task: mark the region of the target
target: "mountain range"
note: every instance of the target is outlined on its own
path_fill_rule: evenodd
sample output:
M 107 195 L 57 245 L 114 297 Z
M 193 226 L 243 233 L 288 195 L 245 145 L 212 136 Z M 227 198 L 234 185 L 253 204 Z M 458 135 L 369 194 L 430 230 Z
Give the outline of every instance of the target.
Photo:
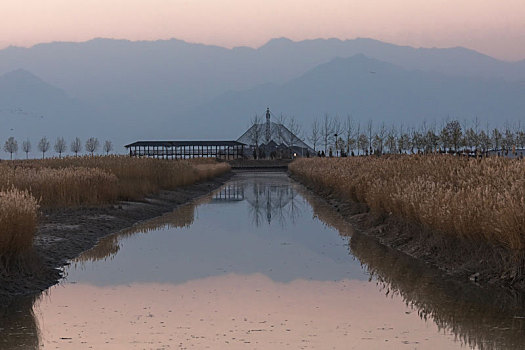
M 248 126 L 255 113 L 263 114 L 268 105 L 275 114 L 294 115 L 306 130 L 314 118 L 326 113 L 342 115 L 350 114 L 357 120 L 395 121 L 409 124 L 446 118 L 471 119 L 475 117 L 494 124 L 504 121 L 516 121 L 525 118 L 525 61 L 506 62 L 463 48 L 440 49 L 399 46 L 370 39 L 339 40 L 335 39 L 321 39 L 296 42 L 282 38 L 272 40 L 258 49 L 243 47 L 229 49 L 174 40 L 133 42 L 124 40 L 96 39 L 81 43 L 58 43 L 40 44 L 30 48 L 9 47 L 0 51 L 0 141 L 12 135 L 20 139 L 31 138 L 35 145 L 43 135 L 51 139 L 62 135 L 67 138 L 97 136 L 102 139 L 112 139 L 121 153 L 123 144 L 140 139 L 236 139 Z

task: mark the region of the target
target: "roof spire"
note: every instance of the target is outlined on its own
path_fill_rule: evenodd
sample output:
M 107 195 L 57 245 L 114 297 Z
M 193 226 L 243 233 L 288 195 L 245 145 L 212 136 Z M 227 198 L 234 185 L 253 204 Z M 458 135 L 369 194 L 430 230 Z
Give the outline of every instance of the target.
M 266 128 L 265 132 L 266 144 L 268 144 L 271 138 L 271 130 L 270 115 L 270 111 L 268 106 L 266 113 Z

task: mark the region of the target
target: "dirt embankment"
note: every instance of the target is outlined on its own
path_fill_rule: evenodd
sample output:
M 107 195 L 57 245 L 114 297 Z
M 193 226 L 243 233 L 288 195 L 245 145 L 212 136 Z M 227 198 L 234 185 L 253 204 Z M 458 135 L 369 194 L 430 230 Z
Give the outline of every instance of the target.
M 10 268 L 3 268 L 0 272 L 0 297 L 35 293 L 46 289 L 56 283 L 62 276 L 62 269 L 69 261 L 92 247 L 103 237 L 133 225 L 138 222 L 156 217 L 172 210 L 178 206 L 201 196 L 205 195 L 224 184 L 232 176 L 231 172 L 211 180 L 180 188 L 174 191 L 162 191 L 158 195 L 150 196 L 139 202 L 122 202 L 112 205 L 93 207 L 53 210 L 45 210 L 42 214 L 34 241 L 34 249 L 24 257 L 20 258 L 18 262 L 9 264 Z
M 474 242 L 433 232 L 418 225 L 393 215 L 379 215 L 372 213 L 366 204 L 342 199 L 336 193 L 332 193 L 321 188 L 314 188 L 302 181 L 300 177 L 289 174 L 293 179 L 301 183 L 314 193 L 323 198 L 339 212 L 349 224 L 362 233 L 375 238 L 381 243 L 438 268 L 457 279 L 469 281 L 473 283 L 495 285 L 521 292 L 525 290 L 525 271 L 522 271 L 523 262 L 516 262 L 507 250 L 478 242 Z

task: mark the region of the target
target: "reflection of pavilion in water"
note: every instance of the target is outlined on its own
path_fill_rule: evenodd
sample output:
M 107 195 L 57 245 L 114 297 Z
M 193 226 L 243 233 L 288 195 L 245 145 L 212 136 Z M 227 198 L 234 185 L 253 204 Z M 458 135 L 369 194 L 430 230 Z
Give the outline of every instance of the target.
M 216 192 L 213 195 L 211 203 L 224 202 L 232 201 L 232 202 L 244 200 L 244 186 L 238 182 L 234 182 L 226 185 L 221 188 Z
M 288 220 L 293 223 L 300 213 L 302 208 L 300 198 L 297 194 L 297 192 L 292 183 L 285 183 L 281 182 L 271 183 L 258 181 L 254 181 L 246 185 L 246 200 L 250 205 L 250 210 L 253 216 L 254 222 L 258 227 L 264 219 L 269 224 L 276 219 L 283 227 Z
M 281 224 L 285 223 L 288 218 L 293 222 L 299 212 L 296 192 L 291 183 L 286 182 L 270 183 L 266 181 L 261 181 L 256 178 L 250 181 L 234 181 L 224 186 L 213 195 L 212 203 L 241 201 L 245 200 L 250 206 L 250 211 L 257 226 L 261 224 L 264 219 L 269 225 L 273 219 L 277 218 Z

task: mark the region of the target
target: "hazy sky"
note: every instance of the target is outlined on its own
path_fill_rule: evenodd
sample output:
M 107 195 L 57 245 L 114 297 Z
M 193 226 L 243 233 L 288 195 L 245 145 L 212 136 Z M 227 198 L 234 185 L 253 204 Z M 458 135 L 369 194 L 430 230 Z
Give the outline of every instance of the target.
M 146 40 L 176 38 L 188 41 L 231 47 L 243 45 L 257 47 L 273 37 L 286 37 L 296 40 L 334 37 L 345 39 L 368 37 L 399 44 L 429 47 L 465 46 L 502 59 L 513 60 L 525 59 L 525 0 L 264 0 L 43 0 L 0 0 L 0 48 L 10 45 L 29 46 L 39 42 L 60 41 L 84 41 L 95 37 L 122 38 L 134 40 Z

